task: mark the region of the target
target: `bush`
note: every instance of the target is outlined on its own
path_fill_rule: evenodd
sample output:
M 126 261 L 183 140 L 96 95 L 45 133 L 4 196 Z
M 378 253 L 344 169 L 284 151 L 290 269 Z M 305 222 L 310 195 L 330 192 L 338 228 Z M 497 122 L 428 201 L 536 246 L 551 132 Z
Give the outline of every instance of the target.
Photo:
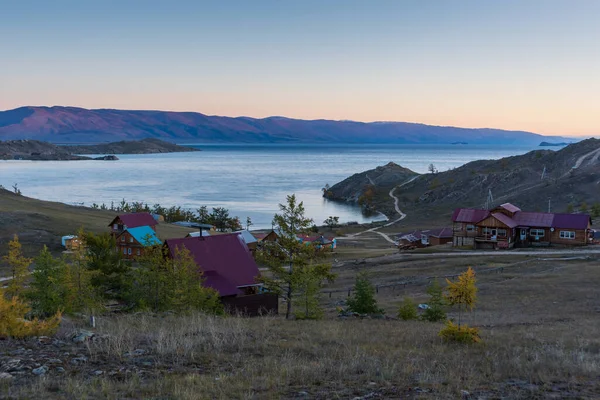
M 426 292 L 430 295 L 430 299 L 428 303 L 429 307 L 425 310 L 421 316 L 422 319 L 431 322 L 436 322 L 446 320 L 445 304 L 443 296 L 443 290 L 436 278 L 428 288 Z
M 405 297 L 399 309 L 398 313 L 398 317 L 404 320 L 414 320 L 418 319 L 417 306 L 415 302 L 409 297 Z
M 61 320 L 61 313 L 59 312 L 53 316 L 45 320 L 41 320 L 35 319 L 26 321 L 25 317 L 31 310 L 27 304 L 22 302 L 16 296 L 9 300 L 5 298 L 4 293 L 0 290 L 0 338 L 7 337 L 18 339 L 33 336 L 50 335 L 56 332 Z
M 349 311 L 361 314 L 383 314 L 383 310 L 378 307 L 376 298 L 375 297 L 375 289 L 372 284 L 368 279 L 368 278 L 365 272 L 357 274 L 354 290 L 354 295 L 346 301 Z
M 447 341 L 453 341 L 463 343 L 476 343 L 481 341 L 479 334 L 479 329 L 475 327 L 470 327 L 466 325 L 459 326 L 459 325 L 453 323 L 452 321 L 448 320 L 444 328 L 439 332 L 439 336 L 443 339 Z

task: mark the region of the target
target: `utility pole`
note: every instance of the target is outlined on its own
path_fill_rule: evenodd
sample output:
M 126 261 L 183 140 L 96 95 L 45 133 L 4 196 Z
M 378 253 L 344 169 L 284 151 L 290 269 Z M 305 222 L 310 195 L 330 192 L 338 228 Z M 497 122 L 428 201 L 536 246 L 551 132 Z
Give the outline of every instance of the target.
M 551 200 L 549 197 L 548 202 L 548 213 L 551 213 Z
M 544 165 L 543 171 L 541 176 L 541 180 L 544 180 L 546 173 L 546 166 Z

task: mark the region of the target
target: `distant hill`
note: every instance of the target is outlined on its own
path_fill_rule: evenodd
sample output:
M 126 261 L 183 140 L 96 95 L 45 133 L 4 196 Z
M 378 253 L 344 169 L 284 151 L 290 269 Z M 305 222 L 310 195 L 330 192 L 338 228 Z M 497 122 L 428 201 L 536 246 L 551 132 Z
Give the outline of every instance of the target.
M 379 122 L 367 123 L 348 121 L 316 120 L 303 120 L 278 117 L 259 119 L 244 117 L 230 117 L 212 116 L 191 112 L 137 111 L 104 109 L 94 110 L 71 107 L 22 107 L 17 109 L 0 112 L 0 140 L 17 139 L 31 139 L 49 141 L 55 143 L 98 143 L 122 140 L 137 140 L 147 138 L 157 138 L 168 141 L 182 143 L 202 142 L 207 143 L 385 143 L 445 144 L 454 143 L 485 144 L 513 144 L 536 145 L 543 141 L 565 141 L 565 138 L 539 135 L 531 132 L 490 129 L 473 129 L 437 126 L 400 122 Z
M 437 173 L 419 174 L 391 163 L 353 176 L 329 188 L 328 199 L 354 202 L 368 190 L 374 187 L 373 207 L 389 216 L 395 213 L 392 199 L 388 195 L 390 189 L 397 187 L 395 194 L 399 199 L 399 208 L 408 214 L 404 224 L 430 226 L 448 223 L 453 210 L 458 207 L 482 208 L 491 190 L 495 206 L 508 201 L 528 211 L 547 211 L 549 204 L 553 212 L 582 211 L 589 210 L 592 204 L 599 202 L 598 193 L 600 186 L 600 139 L 588 139 L 557 150 L 535 150 L 523 155 L 508 157 L 497 160 L 484 160 L 474 161 L 452 170 Z M 384 176 L 390 179 L 366 181 L 364 177 Z M 392 171 L 399 171 L 396 179 Z
M 57 145 L 43 141 L 22 139 L 18 140 L 0 141 L 0 159 L 15 159 L 45 161 L 48 160 L 88 160 L 92 158 L 81 155 L 86 154 L 140 154 L 181 152 L 200 151 L 197 149 L 173 144 L 156 139 L 145 139 L 138 141 L 124 141 L 106 144 L 90 145 Z M 99 157 L 98 159 L 106 159 L 110 160 L 117 159 L 116 157 L 111 158 Z

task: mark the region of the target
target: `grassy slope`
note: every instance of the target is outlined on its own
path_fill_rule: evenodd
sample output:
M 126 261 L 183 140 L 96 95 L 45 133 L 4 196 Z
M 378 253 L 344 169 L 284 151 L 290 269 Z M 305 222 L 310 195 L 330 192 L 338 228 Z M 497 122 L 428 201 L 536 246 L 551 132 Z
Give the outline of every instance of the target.
M 37 253 L 44 244 L 54 251 L 60 251 L 61 236 L 76 233 L 78 229 L 82 227 L 86 230 L 98 233 L 108 231 L 108 225 L 115 216 L 115 212 L 99 210 L 83 207 L 66 205 L 61 203 L 43 201 L 22 196 L 18 196 L 5 190 L 0 190 L 0 254 L 6 254 L 7 244 L 14 234 L 18 235 L 26 251 L 30 255 Z M 185 228 L 163 223 L 158 226 L 158 234 L 161 239 L 185 236 L 190 230 Z
M 61 356 L 67 373 L 61 375 L 51 368 L 46 378 L 19 377 L 6 392 L 16 396 L 39 398 L 143 398 L 217 399 L 246 398 L 353 398 L 464 398 L 463 390 L 469 392 L 469 398 L 594 398 L 600 391 L 597 373 L 600 362 L 598 331 L 600 327 L 600 303 L 595 295 L 600 274 L 596 260 L 541 260 L 515 265 L 516 259 L 507 261 L 503 274 L 479 274 L 479 305 L 466 321 L 482 327 L 483 344 L 468 346 L 443 343 L 437 335 L 442 323 L 327 318 L 323 321 L 286 321 L 279 317 L 214 319 L 196 315 L 186 317 L 146 315 L 98 318 L 98 333 L 107 335 L 104 339 L 72 349 L 63 347 L 58 351 L 85 354 L 90 360 L 82 366 L 71 366 L 68 355 Z M 438 259 L 421 263 L 412 261 L 385 263 L 371 262 L 366 266 L 378 280 L 408 275 L 422 276 L 458 272 L 466 267 L 462 262 Z M 380 292 L 377 298 L 392 314 L 405 294 L 423 300 L 424 284 Z M 18 348 L 39 349 L 48 356 L 51 346 L 41 346 L 34 339 L 26 342 L 6 341 L 7 358 L 18 357 Z M 349 267 L 341 270 L 340 285 L 346 285 L 356 270 Z M 136 349 L 146 350 L 146 355 L 134 359 L 123 354 Z M 69 321 L 59 334 L 66 342 L 73 327 Z M 478 267 L 493 267 L 497 262 L 492 257 L 478 262 Z M 335 306 L 335 301 L 326 298 L 328 311 Z M 100 377 L 94 377 L 92 371 L 104 371 Z M 151 363 L 141 367 L 141 359 Z

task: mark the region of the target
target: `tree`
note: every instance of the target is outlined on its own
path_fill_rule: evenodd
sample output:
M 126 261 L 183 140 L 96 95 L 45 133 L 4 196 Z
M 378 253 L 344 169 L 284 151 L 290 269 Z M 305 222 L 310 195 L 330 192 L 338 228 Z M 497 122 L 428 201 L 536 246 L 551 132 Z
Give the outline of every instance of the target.
M 95 272 L 91 279 L 91 283 L 100 295 L 107 298 L 122 298 L 124 293 L 129 289 L 130 281 L 131 265 L 127 261 L 122 259 L 121 255 L 116 249 L 117 247 L 116 238 L 109 233 L 95 234 L 88 232 L 79 232 L 83 239 L 82 244 L 87 250 L 87 266 L 89 270 Z
M 316 289 L 322 285 L 324 281 L 333 281 L 335 276 L 331 271 L 331 264 L 321 261 L 325 256 L 324 252 L 319 251 L 314 245 L 301 243 L 297 235 L 308 231 L 312 223 L 311 219 L 304 216 L 305 210 L 302 202 L 298 203 L 295 195 L 288 195 L 286 204 L 279 204 L 280 214 L 276 214 L 273 219 L 273 225 L 277 226 L 278 238 L 277 242 L 265 242 L 257 254 L 258 261 L 267 266 L 271 274 L 263 275 L 260 279 L 267 289 L 283 297 L 287 304 L 286 319 L 292 318 L 293 304 L 298 304 L 297 296 L 303 297 L 305 304 L 315 305 L 315 299 L 318 293 Z M 305 316 L 318 315 L 319 312 L 305 311 Z
M 383 310 L 378 307 L 375 295 L 376 290 L 368 278 L 368 275 L 364 272 L 362 272 L 357 275 L 355 283 L 353 296 L 349 298 L 346 302 L 349 311 L 361 314 L 382 314 Z
M 574 209 L 574 206 L 572 204 L 568 204 L 567 209 L 567 213 L 573 213 Z
M 18 184 L 16 183 L 12 186 L 13 188 L 13 192 L 17 195 L 22 195 L 22 193 L 20 189 L 18 188 Z
M 139 265 L 134 274 L 134 284 L 130 300 L 140 309 L 149 309 L 153 311 L 166 311 L 185 312 L 196 310 L 218 314 L 223 313 L 223 307 L 220 301 L 218 293 L 213 289 L 202 286 L 202 275 L 190 253 L 185 248 L 176 250 L 173 257 L 169 256 L 161 246 L 147 247 L 143 255 L 138 261 Z
M 428 171 L 432 174 L 434 174 L 438 172 L 437 168 L 435 167 L 433 163 L 430 163 L 428 167 Z
M 593 218 L 597 218 L 600 217 L 600 203 L 597 202 L 593 204 L 593 205 L 591 208 L 591 215 Z
M 422 315 L 422 319 L 432 322 L 436 322 L 441 321 L 446 319 L 445 303 L 443 295 L 443 290 L 437 279 L 434 279 L 427 289 L 427 293 L 429 294 L 430 298 L 428 304 L 428 308 L 425 309 Z
M 325 314 L 319 302 L 319 295 L 322 285 L 324 279 L 332 280 L 333 276 L 330 272 L 330 266 L 323 264 L 309 265 L 297 270 L 297 282 L 296 286 L 298 294 L 293 299 L 296 311 L 294 316 L 298 319 L 320 319 Z
M 246 230 L 249 230 L 251 225 L 253 225 L 252 220 L 250 216 L 249 215 L 246 219 Z
M 27 296 L 30 300 L 34 314 L 42 316 L 49 316 L 59 312 L 72 312 L 71 305 L 67 302 L 69 298 L 69 287 L 67 283 L 67 267 L 64 259 L 60 259 L 54 258 L 46 246 L 42 250 L 35 260 L 36 267 L 32 274 L 32 279 Z
M 211 220 L 213 221 L 212 224 L 214 224 L 219 231 L 223 231 L 228 228 L 229 218 L 230 220 L 229 214 L 229 210 L 223 207 L 214 207 L 210 215 Z
M 339 221 L 339 217 L 337 216 L 329 216 L 323 223 L 329 227 L 331 229 L 338 225 Z
M 470 266 L 468 270 L 459 275 L 457 280 L 453 281 L 446 279 L 448 285 L 447 290 L 448 292 L 445 297 L 450 305 L 458 305 L 459 311 L 458 327 L 460 328 L 461 324 L 461 315 L 463 307 L 467 311 L 471 311 L 475 306 L 477 299 L 477 290 L 475 273 Z
M 13 239 L 9 243 L 9 250 L 8 255 L 4 256 L 3 258 L 10 268 L 12 279 L 9 281 L 6 293 L 9 297 L 21 296 L 24 292 L 25 282 L 29 273 L 28 268 L 32 261 L 32 259 L 24 257 L 22 250 L 22 246 L 19 241 L 18 236 L 14 235 Z
M 45 320 L 39 320 L 36 318 L 27 321 L 26 316 L 30 313 L 31 309 L 28 305 L 20 300 L 18 296 L 14 296 L 8 301 L 0 288 L 0 338 L 10 337 L 19 339 L 32 336 L 51 335 L 55 333 L 61 321 L 61 313 L 59 312 Z
M 587 213 L 588 211 L 588 206 L 586 202 L 582 202 L 579 208 L 580 212 L 583 213 Z
M 399 309 L 398 313 L 398 317 L 404 320 L 414 320 L 418 319 L 417 307 L 414 301 L 410 297 L 405 297 Z
M 82 243 L 66 256 L 66 280 L 68 287 L 68 303 L 73 311 L 85 311 L 92 312 L 102 308 L 102 304 L 92 281 L 99 275 L 99 271 L 95 271 L 88 268 L 90 260 L 90 255 L 84 243 Z M 85 236 L 83 230 L 79 230 L 78 237 L 81 238 Z
M 329 184 L 325 184 L 325 185 L 322 189 L 324 199 L 325 198 L 331 198 L 333 195 L 333 191 L 332 193 L 331 188 Z
M 206 224 L 213 224 L 210 213 L 209 214 L 207 206 L 201 206 L 200 208 L 196 210 L 197 214 L 197 218 L 196 218 L 199 223 Z

